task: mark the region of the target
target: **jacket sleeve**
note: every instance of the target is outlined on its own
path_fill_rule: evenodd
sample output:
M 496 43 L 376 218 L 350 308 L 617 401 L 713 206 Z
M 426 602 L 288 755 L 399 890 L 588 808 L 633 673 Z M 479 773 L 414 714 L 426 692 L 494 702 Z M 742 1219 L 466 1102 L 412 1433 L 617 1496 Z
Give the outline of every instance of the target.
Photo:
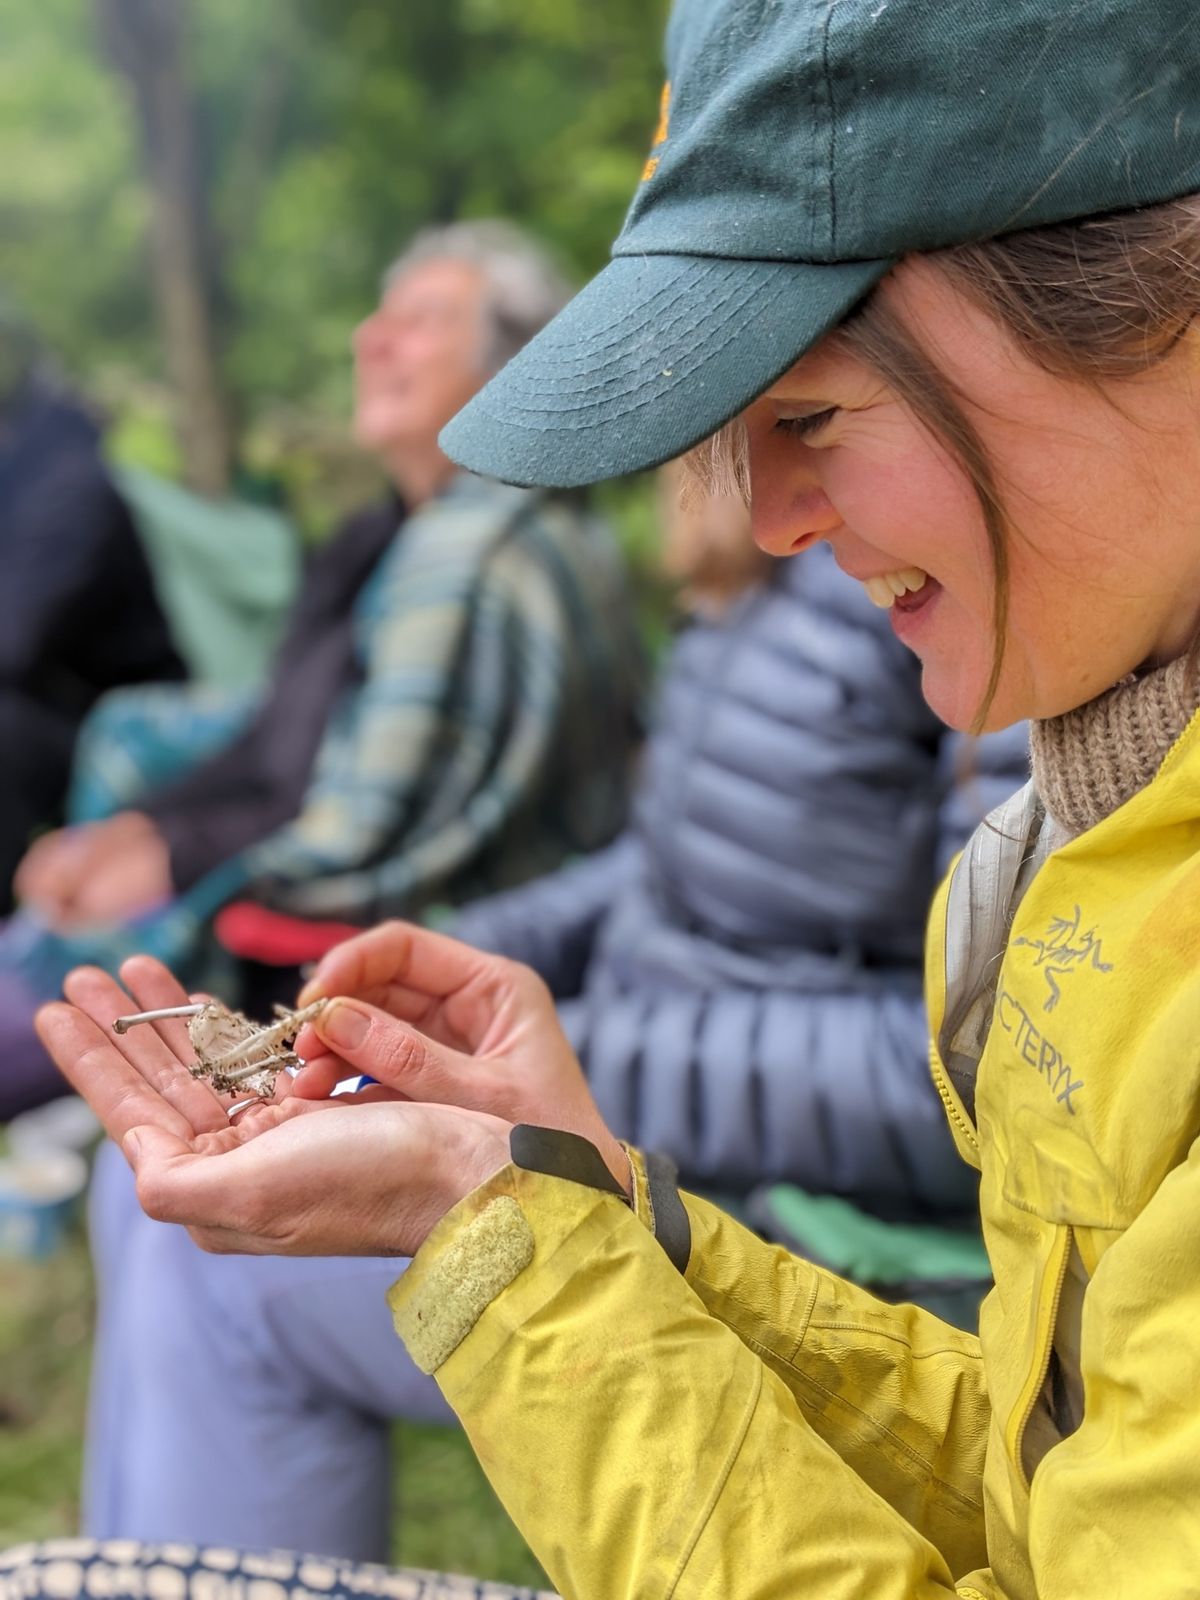
M 874 1600 L 952 1600 L 953 1574 L 979 1564 L 984 1550 L 979 1491 L 987 1413 L 976 1341 L 918 1311 L 884 1306 L 754 1238 L 705 1203 L 687 1198 L 694 1243 L 685 1279 L 622 1201 L 577 1184 L 508 1167 L 441 1222 L 391 1296 L 399 1330 L 427 1324 L 425 1297 L 473 1219 L 501 1194 L 516 1202 L 529 1228 L 526 1261 L 436 1369 L 438 1383 L 463 1422 L 491 1482 L 566 1600 L 748 1600 L 834 1593 Z
M 1153 1594 L 1178 1600 L 1193 1593 L 1200 1562 L 1200 1525 L 1191 1511 L 1200 1499 L 1200 1414 L 1194 1402 L 1200 1369 L 1190 1332 L 1200 1291 L 1200 1268 L 1193 1242 L 1200 1230 L 1200 1145 L 1198 1140 L 1129 1227 L 1099 1256 L 1084 1302 L 1080 1353 L 1086 1405 L 1080 1427 L 1046 1454 L 1031 1479 L 1028 1523 L 1029 1555 L 1038 1600 L 1063 1600 L 1085 1594 Z M 977 1345 L 911 1308 L 878 1306 L 867 1295 L 777 1252 L 770 1266 L 758 1245 L 719 1212 L 688 1198 L 694 1246 L 686 1277 L 708 1310 L 780 1371 L 811 1425 L 855 1472 L 942 1550 L 966 1597 L 1005 1600 L 1005 1591 L 986 1563 L 978 1525 L 960 1541 L 959 1511 L 977 1499 L 988 1408 Z M 916 1462 L 938 1463 L 925 1490 Z M 1085 1256 L 1105 1240 L 1080 1230 Z M 892 1592 L 864 1581 L 862 1595 Z
M 606 848 L 520 887 L 477 900 L 458 912 L 446 931 L 465 942 L 525 964 L 537 971 L 558 999 L 578 994 L 592 951 L 597 930 L 622 887 L 639 873 L 643 846 L 628 832 Z
M 732 987 L 707 993 L 648 985 L 630 992 L 604 986 L 559 1004 L 560 1019 L 587 1072 L 600 1109 L 615 1132 L 640 1146 L 670 1154 L 690 1183 L 739 1192 L 763 1182 L 784 1181 L 885 1209 L 963 1210 L 973 1204 L 977 1178 L 957 1154 L 929 1070 L 926 1014 L 915 974 L 880 974 L 876 984 L 830 993 Z

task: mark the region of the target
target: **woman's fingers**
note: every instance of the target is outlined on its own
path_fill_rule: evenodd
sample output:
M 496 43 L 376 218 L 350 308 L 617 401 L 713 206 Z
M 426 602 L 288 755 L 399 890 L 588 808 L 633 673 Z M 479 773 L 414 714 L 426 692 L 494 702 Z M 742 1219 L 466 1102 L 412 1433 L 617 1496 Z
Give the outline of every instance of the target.
M 353 996 L 406 1020 L 430 1038 L 468 1054 L 495 1047 L 510 1023 L 513 1006 L 524 1012 L 535 997 L 528 986 L 541 987 L 536 975 L 508 961 L 411 924 L 391 921 L 337 947 L 328 954 L 298 999 L 303 1005 L 318 997 Z
M 330 1097 L 339 1084 L 349 1078 L 360 1076 L 358 1069 L 352 1067 L 337 1057 L 326 1052 L 318 1044 L 319 1054 L 314 1052 L 310 1059 L 302 1057 L 305 1063 L 290 1082 L 290 1095 L 301 1099 L 318 1100 Z
M 489 1065 L 426 1037 L 409 1025 L 360 1000 L 338 997 L 314 1020 L 313 1028 L 330 1053 L 356 1073 L 369 1075 L 380 1084 L 411 1099 L 490 1111 L 503 1110 L 492 1105 L 496 1087 Z
M 33 844 L 18 867 L 12 888 L 19 899 L 48 912 L 58 908 L 69 900 L 86 865 L 90 842 L 86 827 L 58 829 L 42 837 Z
M 190 1144 L 159 1124 L 139 1124 L 129 1130 L 121 1146 L 134 1172 L 139 1202 L 148 1216 L 161 1221 L 176 1222 L 195 1227 L 225 1229 L 250 1212 L 255 1188 L 253 1181 L 254 1161 L 238 1163 L 235 1157 L 247 1146 L 233 1141 L 232 1129 L 227 1147 L 198 1153 Z
M 227 1112 L 207 1085 L 193 1078 L 183 1060 L 151 1023 L 137 1026 L 120 1036 L 111 1027 L 115 1019 L 138 1009 L 144 995 L 152 995 L 155 1005 L 160 997 L 170 1004 L 186 1002 L 186 998 L 162 968 L 160 981 L 145 982 L 155 976 L 147 970 L 141 971 L 142 993 L 135 1003 L 116 981 L 97 968 L 84 967 L 70 972 L 63 987 L 67 999 L 95 1023 L 114 1049 L 163 1099 L 185 1117 L 191 1129 L 197 1133 L 219 1128 L 227 1121 Z M 159 965 L 142 958 L 148 970 Z
M 331 1098 L 340 1085 L 362 1076 L 360 1069 L 331 1054 L 323 1052 L 306 1062 L 289 1083 L 287 1097 L 311 1102 Z M 380 1090 L 373 1098 L 386 1099 L 411 1099 L 412 1096 L 392 1087 L 374 1084 L 367 1087 Z M 355 1097 L 359 1097 L 367 1092 L 366 1088 L 355 1091 Z
M 476 978 L 491 958 L 456 940 L 409 923 L 392 920 L 335 947 L 320 961 L 316 973 L 301 992 L 299 1004 L 306 1004 L 317 998 L 339 994 L 361 994 L 395 984 L 431 1000 L 443 1000 Z
M 120 967 L 120 979 L 136 1003 L 136 1010 L 153 1010 L 189 1004 L 203 997 L 189 994 L 169 970 L 160 962 L 148 956 L 138 955 L 126 960 Z M 154 1029 L 164 1040 L 178 1059 L 188 1064 L 194 1059 L 195 1052 L 192 1046 L 186 1019 L 174 1018 L 140 1026 Z
M 150 1123 L 186 1141 L 196 1131 L 189 1118 L 160 1094 L 116 1046 L 114 1035 L 109 1037 L 93 1019 L 74 1005 L 56 1002 L 41 1008 L 35 1020 L 39 1038 L 77 1093 L 89 1103 L 110 1136 L 119 1144 L 131 1128 Z

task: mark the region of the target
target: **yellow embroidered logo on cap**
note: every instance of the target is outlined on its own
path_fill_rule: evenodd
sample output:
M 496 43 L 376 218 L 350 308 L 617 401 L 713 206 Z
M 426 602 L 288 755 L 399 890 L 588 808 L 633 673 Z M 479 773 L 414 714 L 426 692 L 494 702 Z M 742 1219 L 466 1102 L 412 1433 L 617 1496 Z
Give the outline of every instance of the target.
M 668 138 L 669 126 L 671 85 L 668 79 L 663 86 L 660 103 L 660 115 L 652 145 L 652 151 L 660 148 Z M 645 164 L 642 174 L 642 182 L 652 178 L 659 165 L 659 158 L 651 153 Z

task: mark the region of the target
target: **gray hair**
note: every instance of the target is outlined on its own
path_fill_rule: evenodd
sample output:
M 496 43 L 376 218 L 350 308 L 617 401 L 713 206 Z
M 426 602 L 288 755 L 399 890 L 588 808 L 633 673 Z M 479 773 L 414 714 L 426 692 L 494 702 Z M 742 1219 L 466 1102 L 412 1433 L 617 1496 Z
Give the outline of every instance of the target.
M 484 313 L 487 324 L 482 363 L 489 373 L 498 370 L 566 304 L 572 290 L 547 251 L 514 225 L 503 220 L 477 220 L 427 228 L 419 232 L 383 275 L 385 287 L 419 264 L 436 260 L 462 261 L 478 268 L 485 282 Z

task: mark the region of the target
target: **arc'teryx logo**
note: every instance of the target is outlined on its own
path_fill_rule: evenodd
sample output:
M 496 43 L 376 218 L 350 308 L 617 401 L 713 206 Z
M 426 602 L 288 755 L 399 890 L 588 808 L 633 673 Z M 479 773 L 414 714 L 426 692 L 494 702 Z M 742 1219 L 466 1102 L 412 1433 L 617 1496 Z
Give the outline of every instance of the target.
M 1038 1029 L 1033 1019 L 1017 997 L 1002 987 L 997 996 L 997 1018 L 1003 1031 L 1011 1037 L 1018 1056 L 1029 1066 L 1035 1069 L 1051 1089 L 1058 1103 L 1064 1105 L 1071 1116 L 1077 1115 L 1077 1108 L 1073 1097 L 1084 1090 L 1084 1080 L 1076 1075 L 1074 1066 L 1066 1060 L 1058 1046 Z
M 1095 926 L 1081 932 L 1081 908 L 1076 904 L 1072 918 L 1057 917 L 1052 919 L 1044 939 L 1017 938 L 1013 944 L 1037 950 L 1034 965 L 1042 970 L 1051 991 L 1042 1008 L 1048 1012 L 1054 1010 L 1061 996 L 1060 978 L 1089 966 L 1096 971 L 1107 974 L 1113 970 L 1112 965 L 1102 959 L 1102 942 L 1096 935 Z

